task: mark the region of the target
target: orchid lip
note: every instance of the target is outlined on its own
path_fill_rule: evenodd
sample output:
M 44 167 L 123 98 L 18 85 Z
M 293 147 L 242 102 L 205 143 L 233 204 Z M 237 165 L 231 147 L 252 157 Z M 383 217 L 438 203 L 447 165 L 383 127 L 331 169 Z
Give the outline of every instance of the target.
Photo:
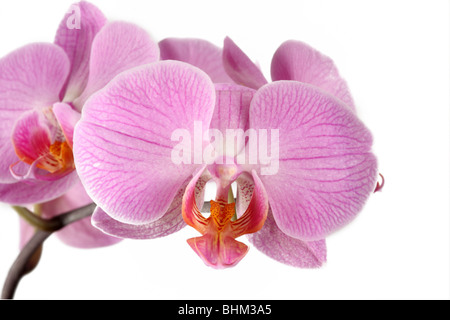
M 15 152 L 20 161 L 14 163 L 10 167 L 10 172 L 18 180 L 34 179 L 41 180 L 55 180 L 67 175 L 75 169 L 72 147 L 66 139 L 62 130 L 53 112 L 51 107 L 40 110 L 42 111 L 34 110 L 27 114 L 17 122 L 12 138 Z M 18 173 L 14 169 L 19 162 L 22 162 L 30 166 L 25 174 Z M 39 170 L 48 172 L 44 175 Z
M 210 200 L 210 209 L 211 215 L 207 218 L 203 217 L 197 207 L 196 216 L 200 224 L 204 226 L 200 232 L 204 234 L 200 237 L 188 239 L 188 243 L 191 247 L 207 265 L 217 268 L 224 268 L 234 266 L 245 256 L 248 251 L 248 247 L 244 244 L 235 240 L 235 238 L 240 228 L 240 223 L 245 223 L 245 219 L 239 219 L 232 222 L 232 219 L 235 214 L 235 204 L 222 200 Z
M 261 229 L 267 216 L 267 203 L 266 198 L 256 177 L 253 177 L 254 181 L 250 183 L 255 185 L 247 207 L 242 208 L 238 213 L 230 185 L 243 173 L 236 165 L 214 165 L 205 170 L 201 180 L 199 174 L 192 180 L 184 195 L 182 212 L 185 222 L 200 232 L 203 236 L 187 239 L 188 243 L 206 265 L 219 269 L 235 266 L 247 253 L 249 249 L 247 245 L 236 240 L 239 236 L 256 232 Z M 197 205 L 196 197 L 199 193 L 197 182 L 206 178 L 215 180 L 217 188 L 215 200 L 210 200 L 210 217 L 203 216 Z
M 235 265 L 245 256 L 248 251 L 248 247 L 244 244 L 235 240 L 235 230 L 241 222 L 240 220 L 232 221 L 232 219 L 235 214 L 235 204 L 222 200 L 215 201 L 211 199 L 211 215 L 207 219 L 202 216 L 198 216 L 204 225 L 206 230 L 203 236 L 189 239 L 188 243 L 191 247 L 204 261 L 208 265 L 218 268 L 230 267 Z

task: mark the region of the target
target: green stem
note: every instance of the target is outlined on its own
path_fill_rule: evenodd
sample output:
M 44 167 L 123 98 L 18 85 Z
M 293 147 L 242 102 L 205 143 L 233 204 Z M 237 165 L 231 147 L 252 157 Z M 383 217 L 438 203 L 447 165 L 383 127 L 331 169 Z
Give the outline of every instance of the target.
M 46 231 L 38 230 L 29 241 L 23 248 L 13 264 L 10 269 L 6 279 L 4 283 L 2 292 L 1 299 L 13 299 L 17 287 L 21 279 L 27 272 L 27 267 L 28 263 L 35 253 L 41 248 L 43 243 L 52 233 Z
M 24 207 L 16 206 L 12 207 L 19 215 L 31 225 L 40 230 L 51 232 L 54 232 L 59 230 L 65 226 L 84 217 L 85 217 L 86 212 L 92 213 L 95 208 L 95 204 L 91 204 L 81 208 L 62 214 L 50 219 L 46 219 L 42 218 L 36 214 Z
M 26 245 L 22 249 L 12 266 L 4 283 L 1 299 L 13 299 L 17 287 L 21 279 L 29 270 L 28 266 L 30 261 L 37 251 L 41 249 L 44 242 L 52 233 L 61 229 L 70 224 L 87 217 L 92 214 L 96 206 L 94 203 L 86 206 L 79 208 L 57 216 L 51 219 L 44 219 L 40 217 L 26 208 L 17 206 L 13 207 L 19 214 L 24 219 L 37 228 L 36 232 Z
M 31 225 L 40 230 L 51 232 L 58 230 L 61 227 L 60 222 L 58 219 L 52 220 L 54 219 L 44 219 L 39 216 L 28 209 L 24 207 L 16 206 L 12 206 L 12 207 L 19 215 L 19 216 Z

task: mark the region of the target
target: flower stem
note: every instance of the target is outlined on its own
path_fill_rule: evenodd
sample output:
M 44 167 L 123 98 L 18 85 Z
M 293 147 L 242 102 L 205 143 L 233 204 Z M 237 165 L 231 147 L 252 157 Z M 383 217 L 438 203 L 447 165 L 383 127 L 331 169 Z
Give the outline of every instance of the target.
M 93 214 L 92 213 L 95 208 L 95 204 L 91 204 L 81 208 L 62 214 L 50 219 L 46 219 L 42 218 L 36 214 L 24 207 L 16 206 L 12 207 L 20 216 L 30 224 L 38 229 L 45 231 L 52 232 L 57 231 L 69 224 L 82 218 L 86 217 L 86 211 L 91 213 L 87 215 Z
M 40 217 L 36 214 L 28 209 L 24 207 L 16 206 L 12 206 L 12 207 L 19 215 L 22 218 L 37 229 L 41 230 L 46 231 L 52 232 L 57 230 L 61 227 L 59 222 L 57 218 L 56 220 L 50 219 L 44 219 Z
M 22 250 L 11 267 L 4 284 L 1 297 L 3 299 L 13 299 L 16 289 L 22 277 L 26 274 L 28 262 L 34 254 L 41 246 L 43 243 L 52 233 L 46 231 L 38 230 L 33 236 L 28 243 L 24 246 Z
M 51 219 L 45 219 L 41 218 L 29 210 L 23 207 L 13 207 L 24 219 L 37 228 L 37 231 L 21 251 L 11 267 L 4 284 L 2 292 L 1 299 L 13 299 L 17 287 L 22 277 L 27 273 L 29 261 L 40 248 L 44 242 L 52 233 L 61 229 L 68 225 L 86 217 L 91 216 L 96 206 L 94 203 L 86 206 L 79 208 L 57 216 Z

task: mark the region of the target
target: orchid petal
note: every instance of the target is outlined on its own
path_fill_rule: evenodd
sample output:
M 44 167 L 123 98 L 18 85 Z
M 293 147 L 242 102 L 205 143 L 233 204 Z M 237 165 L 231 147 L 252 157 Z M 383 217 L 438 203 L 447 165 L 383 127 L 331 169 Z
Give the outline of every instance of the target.
M 354 103 L 348 87 L 344 79 L 341 78 L 337 69 L 332 59 L 324 55 L 303 42 L 290 40 L 285 42 L 278 48 L 273 57 L 271 67 L 272 81 L 285 80 L 293 80 L 311 84 L 316 86 L 336 97 L 340 99 L 353 110 L 355 110 Z
M 260 175 L 266 189 L 275 220 L 279 228 L 289 236 L 308 241 L 322 239 L 334 231 L 351 221 L 362 208 L 367 199 L 374 189 L 377 176 L 377 166 L 375 157 L 371 152 L 372 137 L 369 131 L 350 109 L 339 100 L 310 85 L 293 81 L 278 81 L 261 88 L 255 95 L 250 108 L 250 127 L 256 129 L 279 129 L 279 165 L 277 174 L 267 175 Z
M 159 59 L 159 49 L 157 45 L 145 30 L 133 24 L 122 22 L 110 22 L 102 28 L 95 38 L 92 47 L 89 71 L 89 79 L 86 87 L 82 94 L 74 102 L 75 107 L 80 110 L 87 99 L 95 92 L 102 88 L 117 75 L 122 72 L 138 66 L 158 61 Z
M 17 50 L 0 60 L 0 153 L 3 155 L 0 158 L 0 183 L 13 183 L 17 180 L 9 173 L 9 166 L 18 161 L 11 139 L 13 127 L 17 119 L 25 112 L 37 108 L 44 108 L 50 106 L 59 99 L 59 94 L 63 86 L 69 71 L 69 62 L 67 57 L 63 50 L 55 45 L 49 44 L 31 44 Z
M 188 63 L 201 69 L 208 74 L 214 83 L 234 83 L 225 71 L 222 61 L 222 49 L 205 40 L 199 39 L 190 39 L 168 38 L 159 42 L 159 46 L 161 51 L 161 60 L 176 60 Z
M 87 217 L 65 227 L 56 233 L 59 239 L 66 244 L 78 248 L 92 248 L 108 246 L 117 243 L 122 240 L 105 234 L 91 225 L 91 217 Z M 60 197 L 51 201 L 40 204 L 41 210 L 42 218 L 49 219 L 61 214 L 87 205 L 92 203 L 92 201 L 85 191 L 83 186 L 78 178 L 73 187 Z
M 257 89 L 267 83 L 267 81 L 261 71 L 249 58 L 229 37 L 226 37 L 224 41 L 223 56 L 223 63 L 226 71 L 231 78 L 238 84 L 250 87 L 250 88 Z
M 19 249 L 22 250 L 23 248 L 29 241 L 33 236 L 36 230 L 35 227 L 30 224 L 25 220 L 21 218 L 19 218 L 19 231 L 20 235 L 19 244 Z
M 213 116 L 210 127 L 212 128 L 219 129 L 225 135 L 227 129 L 237 129 L 248 130 L 248 124 L 249 106 L 255 92 L 255 90 L 242 86 L 230 84 L 216 84 L 216 103 Z
M 53 105 L 53 112 L 59 124 L 67 142 L 73 150 L 73 134 L 75 126 L 81 117 L 81 114 L 75 110 L 69 105 L 65 103 L 57 103 Z
M 53 181 L 33 180 L 8 184 L 0 184 L 0 201 L 14 205 L 22 205 L 33 204 L 52 200 L 64 194 L 74 184 L 77 179 L 76 171 L 74 171 L 61 178 Z
M 232 84 L 216 84 L 216 102 L 213 117 L 211 122 L 210 129 L 217 129 L 222 133 L 223 139 L 223 154 L 233 157 L 238 154 L 244 145 L 243 141 L 244 133 L 248 128 L 249 107 L 255 91 L 250 88 Z M 232 133 L 236 133 L 237 141 L 228 139 L 227 130 L 233 129 Z M 239 138 L 239 130 L 241 130 L 242 136 L 243 137 Z
M 8 139 L 2 139 L 0 147 L 0 152 L 2 152 L 2 156 L 0 158 L 0 183 L 5 183 L 5 184 L 18 182 L 17 180 L 11 173 L 10 169 L 11 165 L 18 164 L 20 161 L 15 152 L 14 146 L 12 142 L 11 137 Z
M 72 101 L 82 93 L 86 86 L 89 74 L 89 63 L 91 51 L 91 46 L 94 38 L 107 21 L 103 14 L 97 7 L 90 3 L 82 1 L 71 6 L 69 11 L 62 20 L 57 31 L 54 43 L 63 48 L 69 58 L 71 67 L 65 90 L 61 95 L 62 101 Z M 70 26 L 69 23 L 74 17 L 79 19 L 79 26 Z
M 153 239 L 166 236 L 181 230 L 185 225 L 181 215 L 181 205 L 178 210 L 170 209 L 168 211 L 163 217 L 151 223 L 139 225 L 128 224 L 120 222 L 112 218 L 99 207 L 96 208 L 92 220 L 92 224 L 103 232 L 107 234 L 121 238 L 132 239 Z
M 303 268 L 317 268 L 322 266 L 326 261 L 326 241 L 322 240 L 310 242 L 299 240 L 288 236 L 279 229 L 276 224 L 270 209 L 267 218 L 262 229 L 259 231 L 248 236 L 250 243 L 263 253 L 279 262 L 296 267 Z
M 69 73 L 70 63 L 66 54 L 60 47 L 52 44 L 38 43 L 25 46 L 11 53 L 0 60 L 0 110 L 3 116 L 9 119 L 16 118 L 18 114 L 31 109 L 51 106 L 54 102 L 59 101 L 59 94 Z
M 92 217 L 92 224 L 103 232 L 116 237 L 134 239 L 153 239 L 166 236 L 181 230 L 186 225 L 181 214 L 182 200 L 187 183 L 185 183 L 183 187 L 178 191 L 166 213 L 159 219 L 151 223 L 139 225 L 128 224 L 120 222 L 112 218 L 99 207 L 96 208 Z
M 87 102 L 80 121 L 76 127 L 74 137 L 74 152 L 77 169 L 88 192 L 98 205 L 113 218 L 122 222 L 132 224 L 143 224 L 152 222 L 162 217 L 167 210 L 183 182 L 194 172 L 197 164 L 177 164 L 172 161 L 172 153 L 178 142 L 171 139 L 174 131 L 178 129 L 189 135 L 189 145 L 194 132 L 195 122 L 200 122 L 204 132 L 209 126 L 213 112 L 215 97 L 214 85 L 206 74 L 199 69 L 178 61 L 163 61 L 138 68 L 120 75 L 105 88 Z

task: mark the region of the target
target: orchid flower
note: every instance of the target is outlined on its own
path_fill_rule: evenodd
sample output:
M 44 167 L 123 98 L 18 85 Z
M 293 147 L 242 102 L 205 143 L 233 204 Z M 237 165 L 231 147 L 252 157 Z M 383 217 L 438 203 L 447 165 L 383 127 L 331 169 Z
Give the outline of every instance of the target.
M 191 65 L 177 61 L 161 61 L 122 73 L 87 101 L 74 133 L 74 151 L 75 163 L 83 184 L 98 207 L 92 218 L 93 224 L 107 233 L 123 237 L 148 238 L 167 235 L 181 228 L 180 207 L 183 221 L 200 232 L 201 236 L 187 240 L 190 246 L 207 265 L 217 268 L 234 266 L 246 255 L 248 246 L 235 239 L 249 233 L 257 247 L 279 261 L 301 267 L 318 267 L 324 262 L 326 251 L 324 238 L 349 223 L 362 208 L 375 186 L 377 173 L 376 160 L 371 151 L 372 135 L 355 114 L 342 100 L 312 85 L 295 81 L 277 81 L 255 89 L 231 84 L 214 84 L 205 72 Z M 259 151 L 265 146 L 271 154 L 251 162 L 253 150 L 243 139 L 232 147 L 217 138 L 229 129 L 262 132 L 269 130 L 276 139 L 268 141 L 257 136 Z M 205 186 L 210 179 L 216 183 L 216 198 L 211 202 L 211 214 L 207 218 L 198 210 L 203 207 Z M 236 203 L 227 199 L 232 182 L 237 182 L 238 191 Z M 272 159 L 277 165 L 272 169 Z M 289 249 L 298 250 L 292 254 Z
M 160 42 L 161 56 L 176 60 L 187 62 L 198 67 L 207 73 L 214 82 L 220 82 L 237 83 L 257 90 L 268 82 L 257 65 L 253 63 L 250 59 L 228 36 L 224 41 L 224 46 L 223 50 L 203 40 L 193 39 L 179 39 L 169 38 Z M 332 94 L 347 104 L 351 109 L 355 111 L 354 103 L 346 83 L 340 76 L 336 67 L 331 59 L 303 42 L 291 40 L 283 43 L 274 54 L 271 71 L 273 80 L 293 80 L 311 84 L 320 88 Z M 318 245 L 313 242 L 302 241 L 288 236 L 279 229 L 272 216 L 272 211 L 269 207 L 268 218 L 260 232 L 249 235 L 250 242 L 267 255 L 281 262 L 300 267 L 305 267 L 303 260 L 311 260 L 310 266 L 320 266 L 326 259 L 326 245 L 324 240 Z M 267 237 L 271 237 L 271 241 L 265 241 Z
M 108 22 L 99 9 L 87 2 L 81 2 L 75 5 L 79 11 L 79 27 L 70 29 L 68 21 L 72 18 L 73 12 L 67 13 L 57 30 L 55 43 L 36 43 L 27 45 L 11 53 L 0 60 L 0 151 L 2 155 L 0 162 L 0 201 L 12 204 L 30 204 L 47 201 L 60 197 L 78 182 L 72 150 L 73 146 L 73 131 L 85 101 L 96 91 L 100 89 L 119 73 L 130 68 L 159 60 L 159 49 L 144 30 L 132 24 L 124 22 Z

